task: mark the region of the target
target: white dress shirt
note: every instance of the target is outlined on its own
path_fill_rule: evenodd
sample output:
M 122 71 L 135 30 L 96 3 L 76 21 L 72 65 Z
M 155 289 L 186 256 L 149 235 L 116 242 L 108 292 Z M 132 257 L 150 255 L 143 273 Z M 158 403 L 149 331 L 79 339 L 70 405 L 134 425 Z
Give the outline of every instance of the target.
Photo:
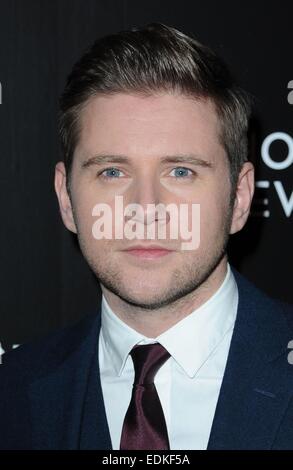
M 228 263 L 226 276 L 220 288 L 203 304 L 193 312 L 156 338 L 147 338 L 130 327 L 116 316 L 103 296 L 102 303 L 102 322 L 99 340 L 99 362 L 103 395 L 113 450 L 119 450 L 123 422 L 131 398 L 134 375 L 133 361 L 129 354 L 134 345 L 158 342 L 165 347 L 171 356 L 158 371 L 154 380 L 164 413 L 170 442 L 170 449 L 174 450 L 203 449 L 207 448 L 213 420 L 227 359 L 238 306 L 238 288 L 232 272 Z

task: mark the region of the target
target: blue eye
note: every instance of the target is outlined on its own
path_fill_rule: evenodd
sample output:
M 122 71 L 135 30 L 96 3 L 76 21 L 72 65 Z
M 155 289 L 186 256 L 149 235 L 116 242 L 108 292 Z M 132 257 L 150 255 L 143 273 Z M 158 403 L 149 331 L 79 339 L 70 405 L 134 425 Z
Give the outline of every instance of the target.
M 122 171 L 116 168 L 107 168 L 109 169 L 105 169 L 101 174 L 103 176 L 109 178 L 119 178 L 117 177 L 121 176 Z
M 173 169 L 171 173 L 173 173 L 172 177 L 173 176 L 175 176 L 177 178 L 182 178 L 187 177 L 192 175 L 192 171 L 190 169 L 183 167 L 177 167 Z

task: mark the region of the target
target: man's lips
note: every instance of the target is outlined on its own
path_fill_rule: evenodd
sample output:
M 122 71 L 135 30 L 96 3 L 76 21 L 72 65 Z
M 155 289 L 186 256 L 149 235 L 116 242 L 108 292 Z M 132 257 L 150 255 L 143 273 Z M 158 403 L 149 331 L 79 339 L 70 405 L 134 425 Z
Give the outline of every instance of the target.
M 122 251 L 124 252 L 135 257 L 147 259 L 154 259 L 158 258 L 163 257 L 175 251 L 158 246 L 134 246 L 124 250 Z

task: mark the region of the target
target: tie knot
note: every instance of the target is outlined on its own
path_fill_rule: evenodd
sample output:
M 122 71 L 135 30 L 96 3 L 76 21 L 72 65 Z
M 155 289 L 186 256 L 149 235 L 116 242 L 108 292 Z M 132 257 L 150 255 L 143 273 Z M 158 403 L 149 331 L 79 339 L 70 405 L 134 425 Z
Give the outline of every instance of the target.
M 134 365 L 135 372 L 135 376 L 134 385 L 142 385 L 151 384 L 154 382 L 154 378 L 156 374 L 159 369 L 170 356 L 168 352 L 162 345 L 158 343 L 152 344 L 135 346 L 130 353 L 132 357 Z

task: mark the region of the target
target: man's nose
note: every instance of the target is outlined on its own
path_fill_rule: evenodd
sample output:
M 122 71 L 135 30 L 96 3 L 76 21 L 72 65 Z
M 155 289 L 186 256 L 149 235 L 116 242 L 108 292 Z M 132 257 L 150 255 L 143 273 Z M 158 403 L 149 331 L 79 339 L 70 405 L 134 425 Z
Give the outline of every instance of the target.
M 159 220 L 163 217 L 163 199 L 162 188 L 156 176 L 152 175 L 147 176 L 145 174 L 143 177 L 137 179 L 131 193 L 128 203 L 132 204 L 136 204 L 140 206 L 140 210 L 137 212 L 136 219 L 140 222 L 145 224 L 149 224 Z

